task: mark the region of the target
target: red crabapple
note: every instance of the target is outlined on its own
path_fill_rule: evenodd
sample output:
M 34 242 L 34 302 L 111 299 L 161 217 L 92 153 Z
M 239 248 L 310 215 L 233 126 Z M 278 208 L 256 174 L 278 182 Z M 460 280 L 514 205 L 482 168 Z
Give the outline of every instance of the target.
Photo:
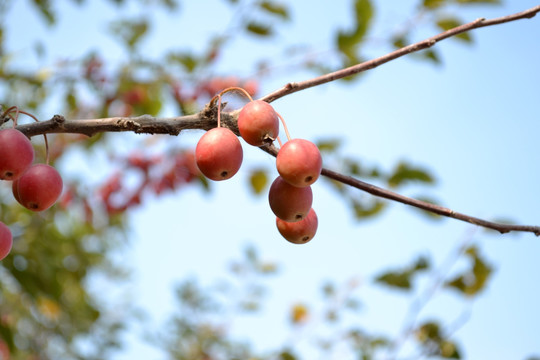
M 217 181 L 229 179 L 236 174 L 242 164 L 243 156 L 243 151 L 239 139 L 230 129 L 219 127 L 210 130 L 202 136 L 197 145 L 195 150 L 196 162 L 199 169 L 207 178 Z
M 288 241 L 295 244 L 304 244 L 310 241 L 315 235 L 317 230 L 318 224 L 318 219 L 316 214 L 314 210 L 310 209 L 309 213 L 305 218 L 300 221 L 296 222 L 287 222 L 279 218 L 276 218 L 276 224 L 279 231 L 282 236 Z
M 269 203 L 272 210 L 277 217 L 288 222 L 296 222 L 305 218 L 311 208 L 313 197 L 311 187 L 296 187 L 288 183 L 280 176 L 278 176 L 271 185 L 269 192 Z
M 32 164 L 34 157 L 34 151 L 30 140 L 21 132 L 12 128 L 0 130 L 0 179 L 7 180 L 14 180 L 21 176 L 24 171 Z
M 4 223 L 0 222 L 0 260 L 2 260 L 8 255 L 11 250 L 13 242 L 12 234 L 9 228 Z
M 322 158 L 319 150 L 315 144 L 305 139 L 294 139 L 286 142 L 279 151 L 276 158 L 276 166 L 281 177 L 290 184 L 299 187 L 309 186 L 314 183 L 318 178 L 322 169 Z
M 61 177 L 57 170 L 51 166 L 44 164 L 35 164 L 30 167 L 21 177 L 13 182 L 13 190 L 16 200 L 25 207 L 33 211 L 42 211 L 47 209 L 55 203 L 61 195 L 63 187 L 63 182 Z
M 271 105 L 264 101 L 258 100 L 247 103 L 241 110 L 238 117 L 238 125 L 239 131 L 243 139 L 249 144 L 255 146 L 261 146 L 268 142 L 274 141 L 279 134 L 279 118 Z

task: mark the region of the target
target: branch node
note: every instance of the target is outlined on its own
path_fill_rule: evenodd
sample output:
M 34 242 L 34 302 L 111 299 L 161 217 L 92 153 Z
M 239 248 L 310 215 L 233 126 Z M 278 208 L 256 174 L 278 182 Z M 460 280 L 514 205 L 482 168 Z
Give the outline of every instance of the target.
M 132 119 L 126 118 L 119 118 L 117 122 L 118 125 L 126 129 L 128 129 L 132 130 L 136 132 L 141 131 L 139 130 L 143 127 L 140 124 Z
M 53 122 L 57 124 L 58 125 L 62 125 L 66 120 L 64 116 L 57 114 L 55 114 L 52 118 Z

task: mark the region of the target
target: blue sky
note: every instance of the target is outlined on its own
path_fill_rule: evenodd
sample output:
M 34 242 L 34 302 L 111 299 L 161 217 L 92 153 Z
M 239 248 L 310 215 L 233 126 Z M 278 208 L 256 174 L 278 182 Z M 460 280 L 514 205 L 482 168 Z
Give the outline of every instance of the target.
M 174 309 L 173 286 L 186 277 L 196 277 L 202 284 L 211 284 L 222 277 L 229 261 L 239 256 L 245 244 L 254 244 L 262 256 L 283 266 L 280 275 L 272 281 L 264 315 L 236 320 L 232 328 L 237 338 L 250 339 L 260 349 L 273 349 L 287 340 L 287 311 L 294 302 L 320 303 L 320 285 L 328 279 L 342 285 L 353 277 L 362 280 L 358 295 L 366 305 L 358 317 L 359 325 L 394 336 L 399 330 L 412 298 L 371 285 L 370 278 L 383 269 L 409 264 L 420 254 L 430 255 L 438 267 L 456 246 L 473 234 L 472 239 L 497 271 L 488 287 L 472 305 L 472 317 L 454 334 L 469 359 L 522 359 L 534 353 L 540 354 L 540 309 L 540 294 L 538 284 L 540 240 L 531 234 L 496 236 L 455 220 L 432 222 L 404 205 L 394 203 L 382 218 L 358 223 L 346 205 L 322 182 L 314 184 L 314 205 L 319 217 L 318 235 L 306 246 L 292 246 L 279 236 L 265 196 L 253 197 L 245 184 L 248 170 L 261 164 L 271 168 L 274 160 L 253 148 L 244 147 L 245 163 L 239 174 L 229 181 L 216 183 L 212 194 L 190 189 L 149 201 L 131 213 L 131 248 L 121 256 L 133 270 L 129 291 L 134 302 L 149 313 L 149 328 L 159 328 Z M 441 67 L 403 57 L 367 73 L 362 80 L 352 84 L 332 83 L 284 97 L 273 104 L 287 121 L 293 136 L 313 140 L 336 137 L 343 139 L 342 152 L 389 170 L 401 159 L 432 170 L 438 182 L 426 191 L 454 210 L 485 218 L 511 218 L 522 224 L 540 225 L 540 154 L 537 137 L 540 132 L 539 100 L 540 18 L 476 30 L 474 46 L 467 46 L 450 39 L 436 45 L 444 60 Z M 279 47 L 284 43 L 306 42 L 325 53 L 331 46 L 330 31 L 350 24 L 349 1 L 331 2 L 296 1 L 291 5 L 293 18 L 272 42 L 235 41 L 224 56 L 220 71 L 250 77 L 254 60 L 271 55 L 282 61 L 282 70 L 263 82 L 262 95 L 290 81 L 304 80 L 314 75 L 289 66 L 291 61 L 280 57 Z M 41 67 L 60 57 L 76 57 L 98 47 L 112 59 L 124 56 L 120 47 L 102 34 L 108 21 L 119 15 L 103 2 L 93 2 L 82 11 L 62 2 L 59 26 L 46 35 L 50 50 Z M 180 18 L 158 12 L 153 16 L 160 25 L 144 45 L 149 53 L 158 53 L 171 46 L 200 46 L 211 32 L 228 27 L 230 12 L 223 1 L 185 2 Z M 13 5 L 7 37 L 23 66 L 35 66 L 30 46 L 45 30 L 23 1 Z M 451 322 L 459 317 L 465 306 L 459 295 L 439 292 L 419 317 L 436 316 Z M 521 0 L 490 8 L 472 7 L 461 13 L 464 20 L 505 15 L 537 5 L 532 1 Z M 113 359 L 163 359 L 162 353 L 140 341 L 141 327 L 135 326 L 128 338 L 130 348 Z M 384 34 L 414 2 L 407 1 L 378 13 L 380 22 L 374 34 Z M 194 132 L 179 135 L 178 142 L 194 145 L 202 133 Z M 368 57 L 383 55 L 386 49 L 377 45 L 375 35 L 373 45 L 365 50 Z M 421 189 L 413 187 L 404 190 L 405 195 L 416 195 Z M 423 29 L 417 40 L 436 33 Z M 206 19 L 203 27 L 198 16 L 204 12 Z M 101 164 L 88 164 L 88 173 Z M 136 15 L 141 11 L 134 7 L 128 11 Z

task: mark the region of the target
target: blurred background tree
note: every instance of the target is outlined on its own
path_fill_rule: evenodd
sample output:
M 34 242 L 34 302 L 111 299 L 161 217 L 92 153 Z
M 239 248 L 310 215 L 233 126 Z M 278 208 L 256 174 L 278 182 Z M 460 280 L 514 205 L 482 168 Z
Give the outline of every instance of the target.
M 243 87 L 254 96 L 261 96 L 274 77 L 301 74 L 315 76 L 366 60 L 372 48 L 391 50 L 462 23 L 462 14 L 473 7 L 479 15 L 500 3 L 492 0 L 436 0 L 412 1 L 399 5 L 397 26 L 378 14 L 387 14 L 389 5 L 372 0 L 345 0 L 348 19 L 331 19 L 321 25 L 332 46 L 322 50 L 313 38 L 302 42 L 282 41 L 290 23 L 296 20 L 292 2 L 257 0 L 242 1 L 226 0 L 208 2 L 205 12 L 191 13 L 188 2 L 169 0 L 115 0 L 96 2 L 74 0 L 70 2 L 2 0 L 0 7 L 0 102 L 4 109 L 14 105 L 44 120 L 58 113 L 70 119 L 141 115 L 185 115 L 197 112 L 220 90 L 233 86 Z M 130 213 L 154 198 L 176 191 L 220 191 L 218 186 L 201 177 L 194 162 L 191 145 L 172 137 L 104 133 L 90 137 L 66 134 L 49 136 L 51 162 L 65 174 L 65 190 L 60 202 L 48 211 L 34 215 L 12 200 L 10 185 L 0 186 L 0 219 L 11 227 L 15 240 L 12 253 L 0 263 L 0 359 L 109 359 L 126 350 L 123 336 L 146 310 L 134 307 L 129 295 L 102 296 L 104 292 L 129 282 L 130 265 L 121 262 L 121 254 L 130 244 Z M 354 320 L 362 306 L 357 290 L 366 285 L 356 279 L 340 283 L 328 282 L 322 285 L 323 306 L 317 309 L 306 300 L 290 305 L 289 324 L 293 339 L 310 337 L 310 350 L 298 346 L 294 339 L 270 351 L 260 351 L 247 342 L 237 340 L 228 330 L 237 315 L 258 314 L 268 300 L 269 280 L 280 270 L 279 263 L 263 260 L 255 247 L 249 246 L 215 287 L 206 287 L 189 276 L 176 287 L 177 310 L 162 329 L 149 331 L 147 342 L 163 350 L 169 359 L 281 359 L 312 358 L 313 351 L 321 358 L 397 358 L 403 348 L 414 358 L 462 358 L 464 352 L 451 336 L 467 318 L 468 312 L 454 324 L 443 323 L 438 319 L 418 321 L 418 314 L 436 291 L 458 291 L 466 302 L 483 291 L 494 270 L 469 235 L 439 268 L 426 256 L 406 260 L 373 276 L 375 284 L 415 295 L 408 314 L 397 336 L 360 327 Z M 345 154 L 341 137 L 321 137 L 317 142 L 328 166 L 398 191 L 414 184 L 426 201 L 437 202 L 427 189 L 435 183 L 435 175 L 425 168 L 402 159 L 390 171 Z M 326 184 L 359 221 L 378 217 L 389 207 L 386 201 L 360 196 L 340 183 L 326 180 Z M 197 26 L 188 30 L 168 26 L 169 46 L 157 50 L 151 44 L 165 14 L 179 22 L 183 15 L 197 18 Z M 254 196 L 264 195 L 271 175 L 270 166 L 255 163 L 245 175 Z M 55 42 L 62 22 L 70 23 L 73 40 L 82 46 L 75 51 L 61 49 L 69 56 L 54 58 L 64 44 Z M 222 65 L 240 52 L 250 69 L 241 74 L 227 73 Z M 436 47 L 414 55 L 420 63 L 440 65 L 444 58 Z M 76 26 L 80 16 L 102 25 L 102 34 Z M 91 178 L 78 173 L 76 162 L 88 163 L 96 175 Z M 456 36 L 455 43 L 474 44 L 474 33 Z M 41 162 L 46 153 L 41 140 L 33 138 Z M 461 272 L 450 273 L 451 265 L 462 262 Z M 231 96 L 229 107 L 240 107 L 241 101 Z M 362 76 L 356 76 L 343 82 L 363 82 Z M 19 7 L 33 11 L 22 18 Z M 28 24 L 37 17 L 42 24 L 37 27 Z M 44 33 L 27 32 L 44 25 Z M 414 286 L 420 281 L 429 285 L 420 289 Z

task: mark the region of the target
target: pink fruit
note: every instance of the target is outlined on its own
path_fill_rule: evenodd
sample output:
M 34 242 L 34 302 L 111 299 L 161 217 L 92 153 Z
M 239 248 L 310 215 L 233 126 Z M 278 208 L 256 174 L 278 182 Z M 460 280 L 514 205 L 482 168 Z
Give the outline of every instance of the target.
M 255 146 L 261 146 L 266 143 L 270 143 L 274 141 L 279 134 L 279 118 L 271 105 L 264 101 L 258 100 L 247 103 L 241 110 L 238 117 L 238 125 L 239 131 L 243 139 L 249 144 Z
M 322 170 L 322 158 L 319 150 L 315 144 L 305 139 L 294 139 L 285 143 L 279 151 L 276 160 L 276 166 L 278 171 L 282 178 L 290 184 L 299 187 L 309 186 L 317 180 Z
M 217 181 L 229 179 L 238 172 L 243 160 L 243 151 L 239 139 L 230 129 L 219 127 L 210 130 L 202 136 L 197 145 L 195 152 L 196 162 L 199 169 L 207 178 Z
M 30 140 L 21 132 L 15 129 L 9 128 L 0 131 L 0 179 L 7 180 L 14 180 L 21 176 L 24 171 L 30 166 L 34 158 L 34 151 Z
M 288 183 L 280 176 L 278 176 L 271 185 L 269 192 L 269 203 L 272 210 L 277 217 L 288 222 L 296 222 L 305 218 L 311 208 L 313 197 L 311 187 L 296 187 Z
M 318 224 L 318 219 L 315 212 L 312 208 L 306 217 L 300 221 L 296 222 L 287 222 L 279 218 L 276 218 L 276 224 L 279 231 L 282 236 L 288 241 L 295 244 L 304 244 L 310 241 L 315 235 L 317 230 Z
M 10 230 L 4 223 L 0 222 L 0 260 L 2 260 L 8 255 L 11 250 L 13 242 L 12 235 Z
M 42 211 L 47 209 L 55 203 L 61 195 L 63 187 L 63 181 L 56 169 L 51 166 L 43 164 L 37 164 L 32 166 L 18 179 L 14 181 L 13 186 L 14 195 L 17 201 L 25 207 L 33 211 Z

